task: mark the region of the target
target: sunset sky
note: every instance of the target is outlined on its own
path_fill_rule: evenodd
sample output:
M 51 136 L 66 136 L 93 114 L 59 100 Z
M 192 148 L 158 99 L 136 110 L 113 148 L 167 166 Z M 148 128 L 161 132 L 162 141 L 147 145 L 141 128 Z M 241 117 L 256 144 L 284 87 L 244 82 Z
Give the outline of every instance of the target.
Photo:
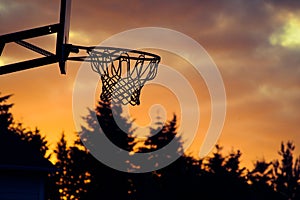
M 248 1 L 244 0 L 210 1 L 198 0 L 176 1 L 121 1 L 111 0 L 107 1 L 91 0 L 83 1 L 73 0 L 72 4 L 71 21 L 70 43 L 88 46 L 97 44 L 115 34 L 131 29 L 143 27 L 161 27 L 175 30 L 184 33 L 201 44 L 216 64 L 223 78 L 227 100 L 227 113 L 224 127 L 218 142 L 225 147 L 224 153 L 228 153 L 232 148 L 242 150 L 242 163 L 250 166 L 253 161 L 264 158 L 270 160 L 276 158 L 281 142 L 291 140 L 296 144 L 296 153 L 300 155 L 300 132 L 299 128 L 300 118 L 300 1 L 294 0 L 254 0 Z M 76 74 L 81 63 L 68 62 L 67 75 L 60 75 L 57 64 L 0 76 L 1 95 L 14 94 L 10 101 L 16 105 L 12 110 L 16 120 L 31 128 L 38 127 L 47 138 L 53 147 L 64 131 L 70 141 L 75 138 L 75 130 L 72 113 L 72 95 Z M 58 23 L 60 0 L 47 1 L 35 0 L 22 1 L 18 0 L 0 0 L 0 35 L 41 26 Z M 163 104 L 167 113 L 167 118 L 171 119 L 173 113 L 179 114 L 178 103 L 175 96 L 170 93 L 167 89 L 149 85 L 145 87 L 141 96 L 141 106 L 132 108 L 133 115 L 137 118 L 137 122 L 147 124 L 148 108 L 153 104 Z M 199 134 L 190 151 L 198 151 L 209 122 L 209 95 L 201 77 L 196 77 L 193 70 L 182 70 L 186 78 L 191 82 L 199 100 L 201 109 L 201 117 Z M 15 44 L 7 44 L 0 59 L 0 65 L 34 57 L 35 54 Z M 164 52 L 153 50 L 162 57 L 162 63 L 180 70 L 189 68 L 188 63 Z M 55 35 L 27 40 L 46 49 L 55 50 Z

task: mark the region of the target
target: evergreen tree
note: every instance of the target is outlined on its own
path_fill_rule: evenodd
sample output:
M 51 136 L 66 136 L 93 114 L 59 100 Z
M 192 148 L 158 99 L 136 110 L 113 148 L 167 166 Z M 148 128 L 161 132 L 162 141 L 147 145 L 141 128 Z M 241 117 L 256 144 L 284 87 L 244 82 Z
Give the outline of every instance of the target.
M 173 119 L 171 120 L 161 127 L 153 128 L 150 127 L 150 135 L 153 135 L 149 137 L 148 137 L 144 144 L 145 146 L 149 146 L 148 151 L 150 152 L 161 149 L 167 145 L 175 138 L 177 144 L 175 151 L 178 152 L 181 156 L 182 152 L 182 148 L 181 139 L 180 137 L 174 138 L 176 137 L 177 133 L 177 116 L 173 114 Z
M 55 166 L 56 166 L 58 170 L 56 172 L 56 182 L 57 188 L 60 194 L 60 199 L 63 199 L 63 197 L 69 198 L 69 178 L 67 172 L 69 166 L 68 166 L 71 160 L 69 159 L 68 155 L 67 142 L 63 133 L 60 140 L 57 144 L 57 146 L 54 152 L 56 155 L 57 160 Z
M 10 110 L 12 108 L 13 104 L 8 104 L 6 103 L 7 101 L 12 95 L 8 95 L 0 97 L 0 132 L 2 133 L 7 132 L 13 123 L 13 116 Z
M 264 161 L 257 161 L 253 170 L 246 173 L 246 168 L 241 167 L 240 161 L 242 154 L 239 150 L 231 152 L 227 155 L 222 155 L 222 146 L 216 145 L 213 155 L 202 160 L 198 160 L 188 155 L 183 155 L 174 162 L 162 169 L 146 173 L 134 174 L 117 171 L 103 164 L 94 158 L 79 140 L 69 149 L 63 136 L 57 147 L 58 161 L 56 166 L 64 170 L 59 172 L 58 186 L 60 186 L 61 195 L 73 199 L 135 199 L 139 200 L 156 199 L 192 199 L 197 196 L 202 199 L 231 199 L 258 200 L 269 199 L 278 200 L 299 198 L 299 178 L 300 170 L 299 159 L 294 159 L 292 153 L 295 148 L 293 144 L 282 145 L 279 153 L 282 157 L 281 162 L 277 161 L 272 164 Z M 84 118 L 87 125 L 82 127 L 81 138 L 88 142 L 93 134 L 104 134 L 117 146 L 130 152 L 134 150 L 135 141 L 131 134 L 135 131 L 132 127 L 132 123 L 122 116 L 122 109 L 117 104 L 113 110 L 109 103 L 100 101 L 94 116 L 94 111 L 89 110 L 90 114 Z M 182 143 L 182 138 L 177 136 L 177 119 L 175 114 L 171 120 L 154 128 L 150 128 L 150 137 L 144 141 L 144 146 L 138 149 L 138 153 L 150 153 L 149 159 L 158 158 L 167 159 L 171 158 L 169 153 L 157 154 L 157 150 L 162 149 L 171 142 L 175 140 L 175 144 L 172 150 L 179 155 L 183 154 Z M 103 131 L 99 131 L 99 123 Z M 123 129 L 118 126 L 121 122 Z
M 274 168 L 273 175 L 273 184 L 274 188 L 277 192 L 281 194 L 284 199 L 289 200 L 299 199 L 300 198 L 299 193 L 300 195 L 300 167 L 299 158 L 298 158 L 294 160 L 293 152 L 295 148 L 295 146 L 292 141 L 288 141 L 285 145 L 282 141 L 280 150 L 278 153 L 281 157 L 281 161 L 275 160 L 273 163 Z
M 62 134 L 61 138 L 57 145 L 56 149 L 54 151 L 57 157 L 57 161 L 55 165 L 58 169 L 55 175 L 55 179 L 57 188 L 60 194 L 60 199 L 80 199 L 87 192 L 87 188 L 90 182 L 90 174 L 87 168 L 86 169 L 87 152 L 81 149 L 76 145 L 71 146 L 73 147 L 68 147 L 66 139 L 64 134 Z
M 176 115 L 173 115 L 173 118 L 165 124 L 161 124 L 155 128 L 150 128 L 150 134 L 151 136 L 144 141 L 144 147 L 139 148 L 139 152 L 147 153 L 151 152 L 149 158 L 150 159 L 166 160 L 173 159 L 173 156 L 179 157 L 179 158 L 166 167 L 156 171 L 141 174 L 137 174 L 133 177 L 133 181 L 136 199 L 168 199 L 177 198 L 179 193 L 182 191 L 181 185 L 181 181 L 184 175 L 184 161 L 180 157 L 183 153 L 182 144 L 182 139 L 178 136 L 177 131 L 177 119 Z M 156 151 L 161 149 L 168 145 L 171 141 L 175 143 L 171 146 L 173 147 L 168 150 L 173 152 L 156 153 Z M 154 163 L 159 167 L 161 163 Z
M 208 163 L 206 164 L 206 168 L 208 172 L 204 177 L 206 179 L 207 183 L 205 187 L 209 189 L 209 188 L 216 192 L 212 193 L 208 193 L 204 191 L 206 198 L 217 199 L 247 199 L 249 195 L 249 189 L 245 177 L 242 175 L 245 168 L 240 168 L 240 161 L 241 153 L 239 150 L 235 152 L 233 151 L 227 156 L 223 156 L 221 152 L 222 151 L 222 147 L 218 145 L 215 146 L 216 151 L 214 152 L 212 157 L 208 158 Z
M 225 174 L 225 168 L 223 166 L 225 159 L 222 154 L 221 152 L 223 148 L 222 146 L 216 145 L 215 147 L 216 151 L 212 154 L 214 155 L 208 159 L 208 163 L 206 164 L 207 168 L 208 171 L 214 174 L 222 175 Z
M 96 134 L 104 134 L 113 143 L 117 146 L 129 152 L 133 151 L 134 144 L 134 138 L 131 136 L 134 130 L 132 127 L 132 123 L 126 118 L 122 116 L 122 110 L 120 106 L 116 105 L 112 106 L 109 102 L 100 101 L 96 109 L 96 112 L 89 110 L 89 114 L 83 118 L 88 126 L 82 126 L 82 130 L 79 134 L 81 135 L 81 139 L 93 146 L 92 136 Z M 88 186 L 87 193 L 83 195 L 81 199 L 92 199 L 95 197 L 102 197 L 105 199 L 130 199 L 130 190 L 132 183 L 131 184 L 130 174 L 112 169 L 94 158 L 87 150 L 85 157 L 85 162 L 84 166 L 90 176 L 90 185 Z M 100 123 L 101 130 L 98 128 Z M 78 162 L 76 158 L 74 162 Z M 122 129 L 118 126 L 121 125 Z M 84 155 L 81 156 L 83 159 Z
M 33 131 L 29 129 L 23 128 L 23 127 L 22 123 L 16 123 L 12 128 L 13 131 L 18 134 L 21 139 L 31 145 L 31 147 L 37 151 L 39 151 L 46 159 L 50 159 L 51 155 L 52 154 L 47 154 L 49 149 L 48 142 L 45 136 L 42 136 L 40 130 L 37 128 Z
M 274 200 L 276 199 L 280 199 L 278 194 L 274 191 L 271 184 L 272 184 L 272 174 L 273 170 L 271 162 L 267 162 L 263 159 L 264 160 L 257 160 L 254 164 L 254 169 L 248 172 L 247 176 L 249 183 L 249 184 L 251 191 L 251 195 L 254 199 L 261 200 L 270 199 Z
M 163 186 L 157 182 L 163 179 L 158 176 L 165 176 L 166 180 L 172 177 L 172 175 L 178 175 L 178 168 L 173 167 L 173 171 L 169 173 L 163 171 L 157 172 L 159 171 L 139 174 L 132 174 L 118 171 L 106 166 L 88 154 L 85 167 L 90 175 L 90 181 L 91 181 L 86 193 L 80 198 L 89 199 L 93 199 L 94 196 L 100 196 L 104 198 L 117 199 L 145 199 L 162 198 L 164 193 L 163 188 L 166 189 L 167 185 Z M 85 142 L 89 142 L 92 134 L 105 134 L 114 144 L 128 151 L 132 151 L 135 144 L 134 139 L 131 135 L 134 131 L 131 122 L 122 116 L 122 109 L 117 104 L 114 108 L 108 102 L 100 102 L 96 109 L 97 119 L 95 119 L 93 111 L 89 110 L 90 114 L 84 118 L 86 122 L 87 126 L 82 127 L 81 137 Z M 145 144 L 151 146 L 151 152 L 161 148 L 162 148 L 175 138 L 177 143 L 174 147 L 174 149 L 177 154 L 182 153 L 181 142 L 180 137 L 175 137 L 177 133 L 177 117 L 174 115 L 173 119 L 165 124 L 157 134 L 145 141 Z M 161 156 L 165 159 L 169 159 L 167 153 Z M 98 122 L 104 132 L 102 133 L 99 130 Z M 184 167 L 181 164 L 180 172 L 182 172 Z M 120 122 L 123 130 L 119 128 Z M 154 152 L 152 156 L 158 156 Z M 158 130 L 150 129 L 154 132 Z M 171 194 L 171 190 L 169 190 L 169 194 Z M 77 162 L 75 158 L 74 162 Z
M 14 122 L 13 114 L 9 111 L 13 106 L 13 104 L 6 103 L 12 95 L 8 95 L 0 97 L 0 147 L 1 157 L 0 164 L 9 165 L 27 165 L 29 166 L 38 164 L 49 167 L 50 171 L 51 165 L 49 159 L 51 154 L 47 155 L 48 149 L 48 143 L 44 135 L 43 137 L 40 132 L 37 128 L 33 131 L 23 128 L 22 123 L 18 123 Z M 56 190 L 52 189 L 55 185 L 51 178 L 51 171 L 49 174 L 49 178 L 45 180 L 46 186 L 45 195 L 46 199 L 56 199 Z
M 37 128 L 33 131 L 29 129 L 24 128 L 21 123 L 15 123 L 14 120 L 12 113 L 10 111 L 14 104 L 11 104 L 7 103 L 7 102 L 12 95 L 6 95 L 1 97 L 0 98 L 0 134 L 4 134 L 8 133 L 12 135 L 14 135 L 19 139 L 24 141 L 30 145 L 32 149 L 33 149 L 37 152 L 39 151 L 45 158 L 49 159 L 50 155 L 46 156 L 48 149 L 49 151 L 48 144 L 48 143 L 45 136 L 42 136 L 40 132 Z
M 132 135 L 134 131 L 132 124 L 127 118 L 122 116 L 122 109 L 120 105 L 114 104 L 112 107 L 111 103 L 107 102 L 100 101 L 96 109 L 97 121 L 100 125 L 103 131 L 103 132 L 110 141 L 120 148 L 121 148 L 128 151 L 133 151 L 133 148 L 135 144 L 134 139 Z

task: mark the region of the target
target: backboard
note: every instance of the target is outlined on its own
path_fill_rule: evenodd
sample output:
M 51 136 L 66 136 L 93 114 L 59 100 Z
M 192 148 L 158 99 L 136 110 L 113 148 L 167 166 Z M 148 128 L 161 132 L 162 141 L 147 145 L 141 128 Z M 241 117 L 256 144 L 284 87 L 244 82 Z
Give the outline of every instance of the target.
M 73 0 L 61 0 L 60 13 L 60 17 L 59 30 L 57 34 L 56 54 L 57 55 L 59 60 L 59 64 L 60 70 L 62 74 L 66 74 L 66 59 L 68 56 L 68 51 L 66 51 L 66 44 L 68 44 L 69 38 L 70 23 L 71 9 L 71 1 Z

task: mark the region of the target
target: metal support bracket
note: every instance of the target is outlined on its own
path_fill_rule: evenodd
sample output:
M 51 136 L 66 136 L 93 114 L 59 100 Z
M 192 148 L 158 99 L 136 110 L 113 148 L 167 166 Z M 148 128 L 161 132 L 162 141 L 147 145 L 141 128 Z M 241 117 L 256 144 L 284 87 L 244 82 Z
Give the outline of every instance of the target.
M 17 32 L 3 35 L 0 36 L 0 55 L 1 55 L 6 44 L 11 42 L 15 42 L 20 45 L 28 49 L 41 54 L 42 55 L 47 56 L 41 58 L 30 60 L 15 63 L 2 66 L 0 66 L 0 75 L 28 69 L 37 67 L 58 62 L 58 59 L 56 55 L 39 47 L 38 47 L 23 40 L 41 36 L 49 35 L 50 34 L 58 33 L 60 25 L 61 24 L 51 24 L 53 25 L 49 25 L 41 27 L 31 29 Z
M 45 56 L 40 58 L 15 63 L 2 66 L 0 66 L 0 75 L 32 68 L 39 66 L 55 63 L 59 63 L 60 70 L 61 74 L 66 74 L 65 63 L 69 56 L 70 52 L 77 52 L 68 44 L 69 30 L 70 20 L 71 4 L 71 0 L 61 0 L 60 17 L 59 23 L 40 27 L 30 29 L 8 34 L 2 35 L 0 37 L 0 57 L 2 53 L 6 44 L 12 42 L 14 42 L 30 50 L 38 53 Z M 25 41 L 24 40 L 41 36 L 49 35 L 50 34 L 56 34 L 56 49 L 54 54 L 46 50 Z

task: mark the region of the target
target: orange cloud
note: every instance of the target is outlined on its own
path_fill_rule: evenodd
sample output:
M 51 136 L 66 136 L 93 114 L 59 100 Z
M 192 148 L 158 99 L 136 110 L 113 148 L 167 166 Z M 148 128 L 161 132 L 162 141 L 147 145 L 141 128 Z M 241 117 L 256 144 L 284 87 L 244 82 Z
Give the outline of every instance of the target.
M 219 68 L 225 83 L 228 107 L 225 126 L 220 139 L 220 143 L 229 148 L 236 147 L 241 149 L 248 165 L 257 157 L 264 156 L 268 159 L 275 158 L 280 141 L 289 139 L 294 140 L 296 146 L 300 146 L 299 127 L 298 123 L 300 118 L 299 110 L 300 106 L 299 102 L 300 66 L 299 49 L 288 49 L 270 44 L 270 36 L 274 33 L 279 43 L 282 41 L 282 34 L 288 37 L 288 31 L 278 33 L 278 27 L 284 27 L 285 22 L 280 17 L 286 13 L 293 13 L 296 17 L 298 1 L 279 1 L 273 0 L 263 2 L 251 1 L 130 1 L 125 4 L 118 1 L 104 1 L 92 0 L 87 3 L 73 0 L 71 20 L 71 43 L 87 45 L 96 45 L 111 35 L 133 28 L 148 26 L 153 26 L 171 28 L 184 33 L 190 36 L 201 44 L 208 52 Z M 23 121 L 27 125 L 32 127 L 39 126 L 54 145 L 63 129 L 72 139 L 74 130 L 72 114 L 72 89 L 78 67 L 81 63 L 68 62 L 68 71 L 66 76 L 60 75 L 56 64 L 0 77 L 1 94 L 15 94 L 12 100 L 15 104 L 14 112 L 17 118 Z M 13 0 L 5 0 L 0 3 L 1 16 L 0 21 L 1 27 L 0 34 L 7 33 L 58 22 L 59 0 L 42 2 L 38 0 L 29 0 L 25 2 Z M 164 52 L 157 51 L 162 57 L 165 63 L 179 70 L 192 84 L 197 93 L 197 97 L 200 101 L 204 118 L 199 130 L 200 136 L 195 142 L 192 150 L 197 151 L 209 124 L 210 112 L 209 96 L 204 81 L 191 70 L 186 62 Z M 30 55 L 12 44 L 4 53 L 5 57 L 1 57 L 2 62 L 10 62 L 19 58 L 23 59 Z M 54 36 L 33 41 L 47 48 L 54 48 Z M 145 88 L 148 93 L 143 95 L 143 102 L 151 102 L 151 94 L 162 95 L 159 91 L 152 92 Z M 178 112 L 176 101 L 171 101 L 167 113 Z M 148 110 L 141 107 L 143 117 Z M 137 106 L 133 112 L 140 112 Z

